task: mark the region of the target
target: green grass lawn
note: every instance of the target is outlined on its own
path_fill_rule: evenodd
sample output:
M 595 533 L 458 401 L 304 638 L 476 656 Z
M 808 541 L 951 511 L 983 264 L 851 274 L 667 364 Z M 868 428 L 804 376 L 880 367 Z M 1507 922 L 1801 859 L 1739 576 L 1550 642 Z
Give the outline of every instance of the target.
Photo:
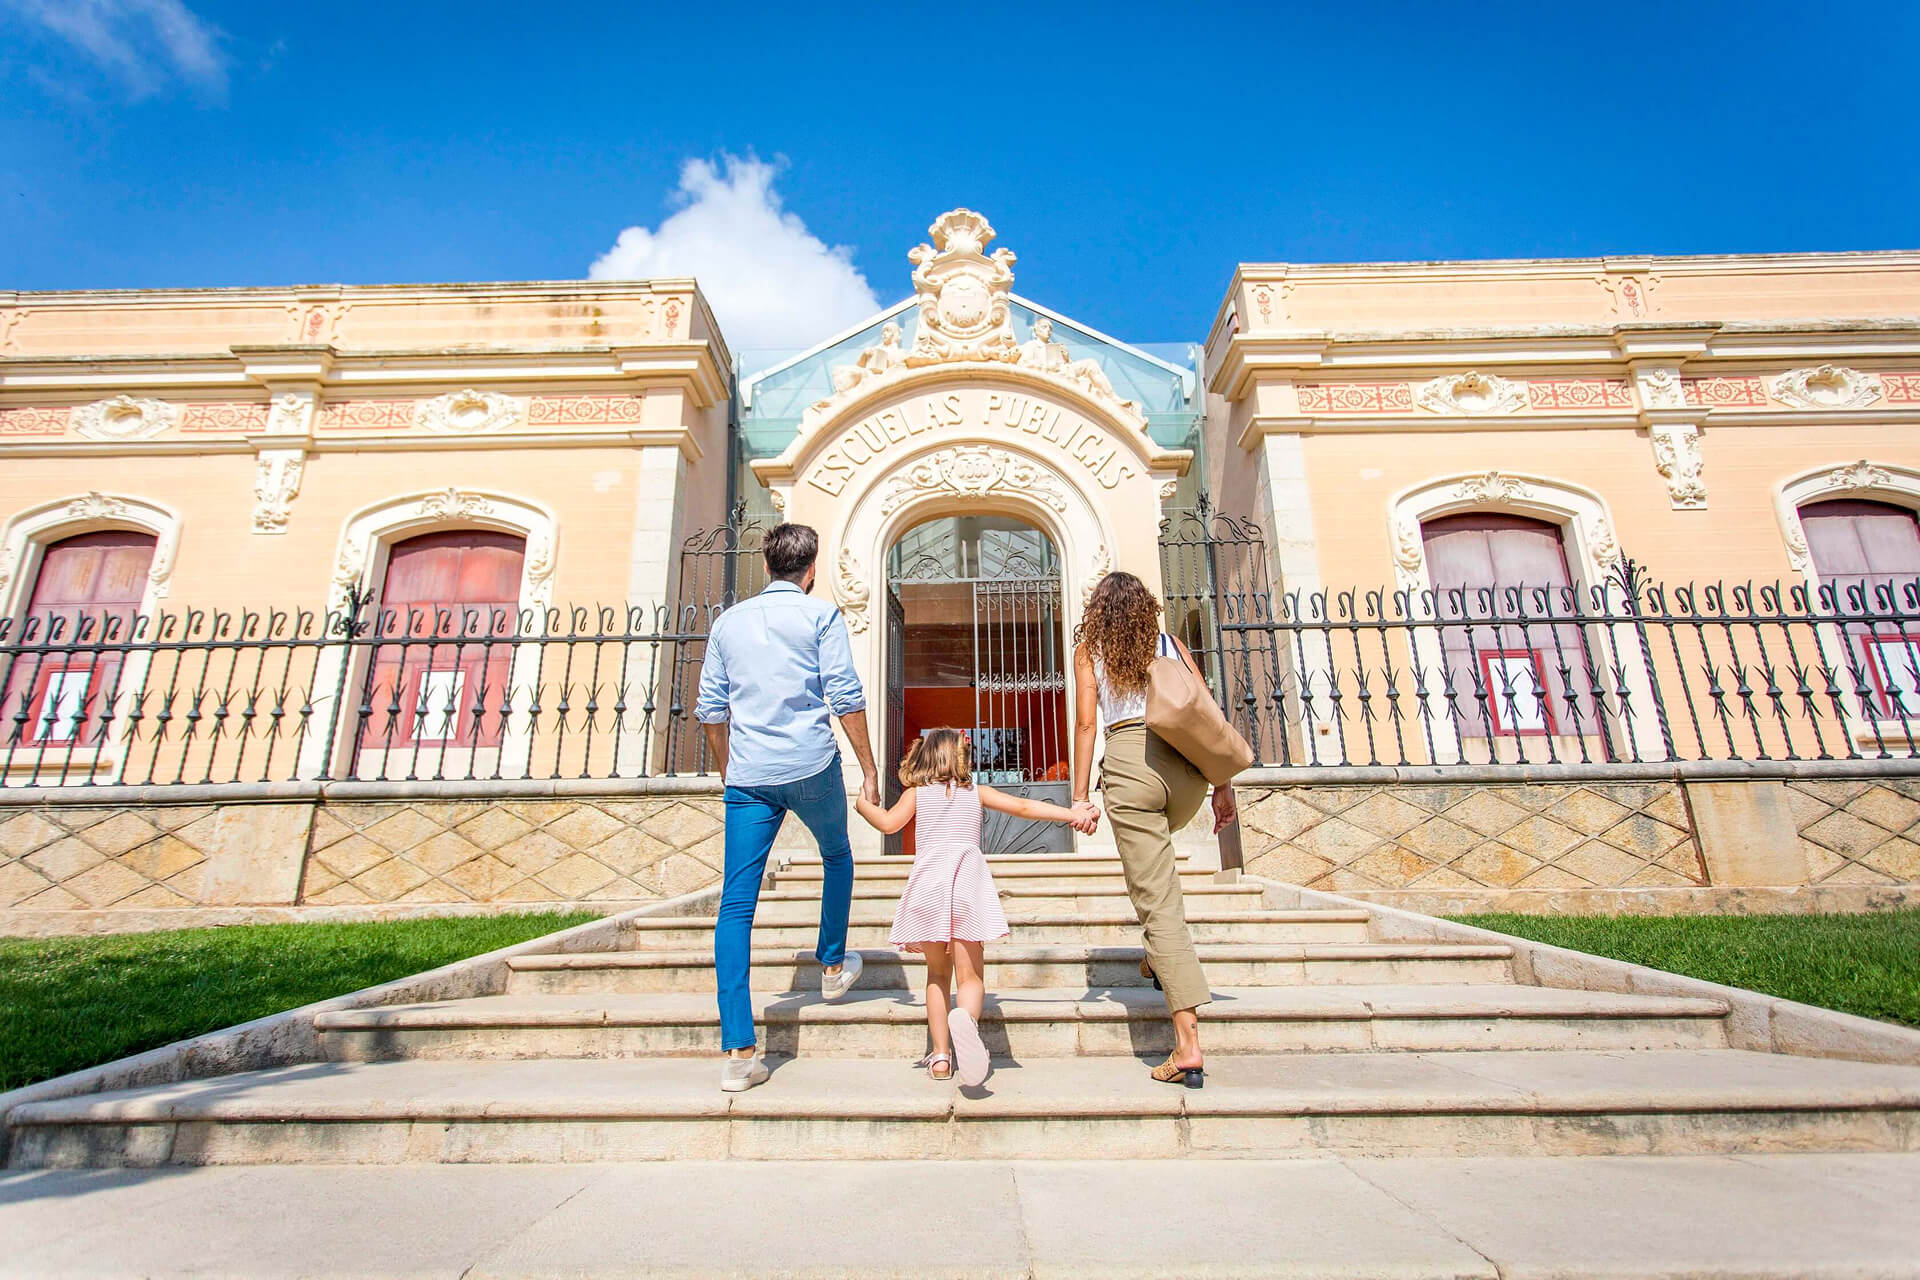
M 1920 908 L 1867 914 L 1638 917 L 1559 916 L 1488 914 L 1457 917 L 1462 923 L 1849 1013 L 1920 1027 Z
M 0 939 L 0 1092 L 186 1038 L 405 976 L 595 919 L 592 913 L 437 918 L 387 922 L 234 926 L 111 936 L 46 939 Z

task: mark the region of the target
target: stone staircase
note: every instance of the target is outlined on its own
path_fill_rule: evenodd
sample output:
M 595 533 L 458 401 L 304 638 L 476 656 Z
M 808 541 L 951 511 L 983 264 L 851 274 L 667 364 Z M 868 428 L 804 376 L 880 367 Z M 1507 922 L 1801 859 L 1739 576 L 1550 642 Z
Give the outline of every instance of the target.
M 812 956 L 820 867 L 801 862 L 774 874 L 757 919 L 753 965 L 756 1014 L 774 1071 L 767 1086 L 732 1096 L 719 1091 L 709 918 L 631 918 L 615 950 L 513 956 L 504 992 L 475 998 L 324 1012 L 315 1021 L 328 1061 L 22 1105 L 11 1114 L 13 1167 L 300 1162 L 474 1162 L 753 1158 L 1038 1158 L 1386 1154 L 1632 1154 L 1920 1150 L 1920 1069 L 1729 1049 L 1727 1003 L 1717 999 L 1564 989 L 1519 983 L 1508 946 L 1381 941 L 1368 910 L 1274 909 L 1264 886 L 1184 869 L 1188 912 L 1216 998 L 1202 1018 L 1209 1084 L 1199 1092 L 1152 1083 L 1144 1068 L 1170 1045 L 1162 999 L 1138 974 L 1138 927 L 1110 857 L 994 858 L 1013 934 L 989 949 L 989 999 L 982 1025 L 997 1068 L 981 1090 L 931 1082 L 909 1065 L 925 1048 L 918 962 L 884 946 L 905 863 L 859 863 L 851 940 L 869 960 L 863 984 L 843 1003 L 821 1002 Z

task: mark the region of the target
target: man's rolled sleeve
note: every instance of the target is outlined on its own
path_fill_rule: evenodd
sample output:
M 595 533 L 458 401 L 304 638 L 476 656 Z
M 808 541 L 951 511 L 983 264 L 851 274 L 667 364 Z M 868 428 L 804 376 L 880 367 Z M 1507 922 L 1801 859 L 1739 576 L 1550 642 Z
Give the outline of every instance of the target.
M 819 658 L 825 696 L 829 708 L 835 716 L 845 716 L 865 709 L 866 701 L 863 688 L 854 667 L 847 628 L 842 616 L 837 610 L 826 616 L 819 635 Z
M 726 666 L 723 647 L 717 634 L 709 637 L 703 663 L 695 710 L 696 719 L 703 723 L 724 723 L 730 719 Z

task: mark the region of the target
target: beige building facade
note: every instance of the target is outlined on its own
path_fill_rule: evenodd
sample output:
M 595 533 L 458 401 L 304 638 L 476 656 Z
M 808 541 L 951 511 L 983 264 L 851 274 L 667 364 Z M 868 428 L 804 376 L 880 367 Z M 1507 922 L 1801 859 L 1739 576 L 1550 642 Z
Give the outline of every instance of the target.
M 365 906 L 640 900 L 697 886 L 717 873 L 717 803 L 688 714 L 705 626 L 758 580 L 756 531 L 783 517 L 821 530 L 821 587 L 845 613 L 885 756 L 934 723 L 972 729 L 985 774 L 1043 795 L 1064 794 L 1073 697 L 1067 653 L 1086 595 L 1104 572 L 1125 568 L 1152 584 L 1261 752 L 1236 855 L 1303 884 L 1379 893 L 1578 892 L 1836 881 L 1867 892 L 1920 880 L 1920 803 L 1882 801 L 1858 850 L 1807 832 L 1882 784 L 1797 802 L 1794 830 L 1730 871 L 1699 835 L 1740 821 L 1696 812 L 1680 766 L 1858 765 L 1849 777 L 1904 769 L 1920 694 L 1920 392 L 1920 253 L 1238 267 L 1205 342 L 1175 349 L 1127 344 L 1013 292 L 1016 259 L 977 212 L 945 213 L 909 256 L 911 297 L 770 369 L 739 369 L 694 280 L 0 295 L 0 609 L 7 703 L 0 717 L 0 910 L 213 906 Z M 1606 801 L 1551 820 L 1573 843 L 1543 854 L 1508 813 L 1495 830 L 1446 817 L 1505 769 L 1561 769 L 1557 784 Z M 258 877 L 209 813 L 274 800 L 278 869 Z M 1408 814 L 1341 818 L 1397 768 L 1464 791 Z M 1061 835 L 1026 826 L 994 834 L 1006 851 L 1060 847 Z M 1815 795 L 1768 774 L 1765 805 Z M 170 840 L 194 854 L 179 871 L 152 852 Z M 1312 817 L 1268 801 L 1300 785 Z

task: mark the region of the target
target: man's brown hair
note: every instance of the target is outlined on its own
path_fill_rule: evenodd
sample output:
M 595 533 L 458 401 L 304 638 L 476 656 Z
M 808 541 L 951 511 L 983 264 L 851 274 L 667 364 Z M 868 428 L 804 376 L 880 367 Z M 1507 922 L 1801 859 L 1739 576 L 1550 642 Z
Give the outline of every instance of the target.
M 792 523 L 780 523 L 766 534 L 763 543 L 763 554 L 770 575 L 776 579 L 797 580 L 815 561 L 818 554 L 818 534 L 809 526 Z

